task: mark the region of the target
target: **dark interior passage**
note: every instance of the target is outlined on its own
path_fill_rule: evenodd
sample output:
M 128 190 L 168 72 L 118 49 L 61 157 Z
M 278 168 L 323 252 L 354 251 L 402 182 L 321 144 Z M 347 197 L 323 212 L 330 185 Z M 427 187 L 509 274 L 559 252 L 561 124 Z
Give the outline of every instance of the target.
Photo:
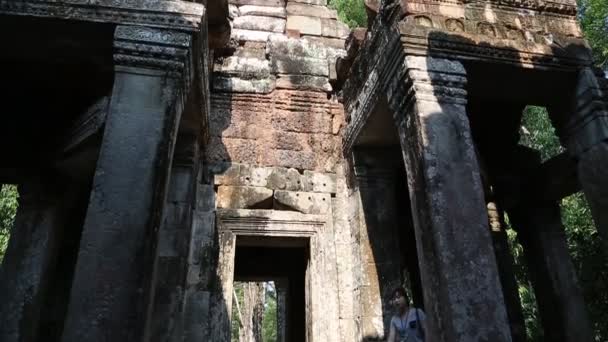
M 298 342 L 305 342 L 307 317 L 306 308 L 306 274 L 309 261 L 309 254 L 308 239 L 279 239 L 269 238 L 259 239 L 237 238 L 237 244 L 235 256 L 235 270 L 234 281 L 270 281 L 276 279 L 286 279 L 287 291 L 285 327 L 285 341 Z

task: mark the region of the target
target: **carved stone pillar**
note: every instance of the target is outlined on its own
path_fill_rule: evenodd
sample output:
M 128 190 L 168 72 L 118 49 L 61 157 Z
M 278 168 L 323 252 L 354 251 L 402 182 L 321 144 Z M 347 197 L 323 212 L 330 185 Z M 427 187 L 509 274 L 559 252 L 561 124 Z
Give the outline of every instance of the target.
M 415 228 L 425 305 L 429 317 L 428 321 L 429 339 L 435 341 L 512 341 L 489 229 L 482 185 L 466 112 L 466 73 L 464 67 L 457 61 L 424 57 L 406 56 L 402 67 L 391 81 L 387 90 L 389 102 L 394 111 L 407 173 L 408 185 Z
M 524 249 L 525 256 L 538 304 L 545 340 L 559 342 L 592 341 L 592 336 L 584 301 L 570 257 L 562 224 L 559 204 L 554 202 L 537 202 L 524 204 L 508 211 L 513 225 L 518 230 L 518 238 Z
M 504 212 L 499 208 L 495 202 L 490 201 L 487 205 L 489 221 L 495 254 L 504 298 L 510 325 L 512 338 L 513 342 L 527 342 L 525 323 L 516 278 L 513 269 L 513 257 L 510 250 L 504 217 Z
M 182 335 L 182 308 L 188 273 L 188 262 L 190 238 L 193 222 L 193 213 L 195 205 L 196 190 L 199 161 L 199 142 L 196 136 L 180 133 L 177 139 L 172 166 L 164 219 L 158 235 L 158 243 L 155 267 L 153 299 L 152 310 L 146 331 L 148 341 L 169 341 Z
M 569 153 L 578 159 L 578 165 L 577 170 L 580 183 L 590 206 L 597 229 L 604 242 L 608 247 L 608 81 L 593 72 L 592 68 L 584 68 L 579 73 L 576 88 L 572 98 L 573 104 L 569 106 L 558 105 L 549 109 L 561 140 L 566 147 Z
M 64 194 L 72 192 L 60 186 L 56 179 L 37 179 L 28 181 L 19 185 L 19 206 L 6 253 L 0 271 L 0 336 L 2 342 L 20 342 L 39 341 L 38 330 L 45 297 L 50 289 L 65 223 L 73 198 Z
M 115 80 L 89 205 L 83 231 L 63 338 L 63 342 L 98 341 L 138 341 L 142 339 L 148 302 L 157 234 L 161 221 L 177 128 L 184 102 L 183 98 L 189 91 L 192 68 L 192 38 L 190 34 L 173 31 L 138 27 L 118 26 L 115 33 Z

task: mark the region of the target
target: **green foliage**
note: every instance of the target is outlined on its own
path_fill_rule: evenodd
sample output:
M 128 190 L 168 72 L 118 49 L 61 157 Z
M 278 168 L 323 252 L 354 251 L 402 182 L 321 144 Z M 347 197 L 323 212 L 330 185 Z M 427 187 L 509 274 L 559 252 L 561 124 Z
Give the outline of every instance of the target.
M 594 53 L 594 56 L 598 65 L 604 68 L 608 67 L 608 0 L 578 0 L 579 20 L 585 36 L 589 42 Z
M 266 294 L 265 307 L 264 312 L 264 316 L 262 324 L 263 340 L 265 342 L 276 342 L 277 338 L 277 306 L 276 291 L 267 288 Z
M 363 0 L 329 0 L 329 6 L 337 10 L 338 12 L 339 19 L 346 24 L 351 28 L 362 27 L 367 27 L 367 15 Z
M 5 251 L 7 247 L 11 229 L 17 209 L 18 203 L 17 201 L 18 197 L 17 187 L 13 185 L 1 185 L 0 188 L 0 264 L 4 256 Z
M 272 282 L 270 283 L 265 283 L 266 290 L 265 292 L 264 313 L 262 321 L 262 336 L 263 342 L 276 342 L 277 338 L 277 308 L 276 291 Z M 236 302 L 233 301 L 231 325 L 231 342 L 239 342 L 239 336 L 240 324 Z M 241 311 L 243 310 L 244 302 L 244 286 L 245 282 L 235 282 L 234 287 Z
M 564 151 L 564 148 L 561 146 L 554 129 L 548 117 L 548 114 L 545 108 L 533 106 L 527 106 L 524 112 L 522 120 L 520 136 L 520 144 L 537 150 L 541 153 L 541 158 L 544 161 Z

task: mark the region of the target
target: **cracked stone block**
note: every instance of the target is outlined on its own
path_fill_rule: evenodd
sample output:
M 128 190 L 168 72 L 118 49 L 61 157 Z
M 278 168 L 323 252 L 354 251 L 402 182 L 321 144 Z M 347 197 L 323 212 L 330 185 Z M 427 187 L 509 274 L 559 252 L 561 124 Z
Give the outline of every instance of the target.
M 264 203 L 273 197 L 273 191 L 270 189 L 262 187 L 238 186 L 221 186 L 218 188 L 217 199 L 217 207 L 220 208 L 245 209 L 250 208 L 257 208 L 261 206 L 265 207 Z
M 312 5 L 308 4 L 293 2 L 289 2 L 286 7 L 286 11 L 288 15 L 294 15 L 315 17 L 333 19 L 337 19 L 337 10 L 330 9 L 325 6 Z
M 302 192 L 278 190 L 274 192 L 275 207 L 277 203 L 281 206 L 306 214 L 324 214 L 329 212 L 330 202 L 331 204 L 331 198 L 329 194 L 325 194 L 308 192 Z
M 240 6 L 239 10 L 240 15 L 247 16 L 261 16 L 282 18 L 286 18 L 286 11 L 284 7 L 277 7 L 261 6 L 248 5 L 244 6 Z
M 283 35 L 274 34 L 269 37 L 266 49 L 267 54 L 271 56 L 271 60 L 275 56 L 281 57 L 284 56 L 293 56 L 314 58 L 321 59 L 327 58 L 327 50 L 323 45 L 300 39 L 287 37 Z
M 273 167 L 268 179 L 267 187 L 277 190 L 300 190 L 302 186 L 301 175 L 296 169 L 279 167 Z
M 300 57 L 276 56 L 271 59 L 271 69 L 273 73 L 282 74 L 299 74 L 321 76 L 329 77 L 329 69 L 327 61 L 314 58 Z
M 318 90 L 328 92 L 332 92 L 332 87 L 327 77 L 314 76 L 304 75 L 279 75 L 276 81 L 276 89 L 287 89 L 310 90 Z
M 233 57 L 246 58 L 252 58 L 261 60 L 265 60 L 266 58 L 266 52 L 265 48 L 238 48 L 235 52 L 233 56 Z
M 292 30 L 298 30 L 302 34 L 307 34 L 321 36 L 323 31 L 322 25 L 322 21 L 320 18 L 294 15 L 287 16 L 287 21 L 286 28 Z
M 260 31 L 241 29 L 233 29 L 231 37 L 236 40 L 241 41 L 247 41 L 266 42 L 269 36 L 274 33 L 267 31 Z
M 335 174 L 316 172 L 305 170 L 302 177 L 303 183 L 303 190 L 313 192 L 336 193 L 337 191 L 337 178 Z
M 247 79 L 254 78 L 266 78 L 270 77 L 270 70 L 269 61 L 265 59 L 252 58 L 233 56 L 231 56 L 223 59 L 222 64 L 216 64 L 214 67 L 214 71 L 229 75 L 246 76 Z
M 293 2 L 308 4 L 323 6 L 327 6 L 327 0 L 289 0 L 290 3 Z
M 213 89 L 218 91 L 235 92 L 258 93 L 264 93 L 264 94 L 272 92 L 275 88 L 275 79 L 272 77 L 266 79 L 254 80 L 243 79 L 236 77 L 229 77 L 215 76 L 213 82 Z
M 229 4 L 234 4 L 239 6 L 248 5 L 264 6 L 275 7 L 285 7 L 285 0 L 229 0 Z
M 249 166 L 251 165 L 241 165 L 239 175 L 239 180 L 243 185 L 252 186 L 256 186 L 267 187 L 268 183 L 268 178 L 272 172 L 272 168 Z
M 239 16 L 240 14 L 239 9 L 236 5 L 230 4 L 229 7 L 229 18 L 232 19 L 233 19 Z
M 246 15 L 242 15 L 234 19 L 233 24 L 235 29 L 241 29 L 257 31 L 266 31 L 280 33 L 284 33 L 286 23 L 285 19 L 272 17 L 260 16 Z
M 321 23 L 322 31 L 321 35 L 327 37 L 333 37 L 342 39 L 346 39 L 350 33 L 350 30 L 347 25 L 339 21 L 331 19 L 321 19 Z
M 305 40 L 333 49 L 344 50 L 346 41 L 345 39 L 325 37 L 313 36 L 303 36 L 302 38 Z

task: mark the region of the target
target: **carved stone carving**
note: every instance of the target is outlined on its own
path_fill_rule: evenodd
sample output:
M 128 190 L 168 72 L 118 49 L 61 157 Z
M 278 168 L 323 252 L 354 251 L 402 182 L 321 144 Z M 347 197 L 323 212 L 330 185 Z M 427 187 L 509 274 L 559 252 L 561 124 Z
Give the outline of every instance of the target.
M 173 28 L 185 31 L 199 32 L 203 23 L 203 17 L 205 13 L 205 6 L 196 3 L 183 1 L 128 0 L 73 0 L 60 2 L 49 0 L 25 0 L 21 1 L 7 0 L 0 0 L 0 14 L 73 19 L 131 25 L 143 25 L 153 27 Z

